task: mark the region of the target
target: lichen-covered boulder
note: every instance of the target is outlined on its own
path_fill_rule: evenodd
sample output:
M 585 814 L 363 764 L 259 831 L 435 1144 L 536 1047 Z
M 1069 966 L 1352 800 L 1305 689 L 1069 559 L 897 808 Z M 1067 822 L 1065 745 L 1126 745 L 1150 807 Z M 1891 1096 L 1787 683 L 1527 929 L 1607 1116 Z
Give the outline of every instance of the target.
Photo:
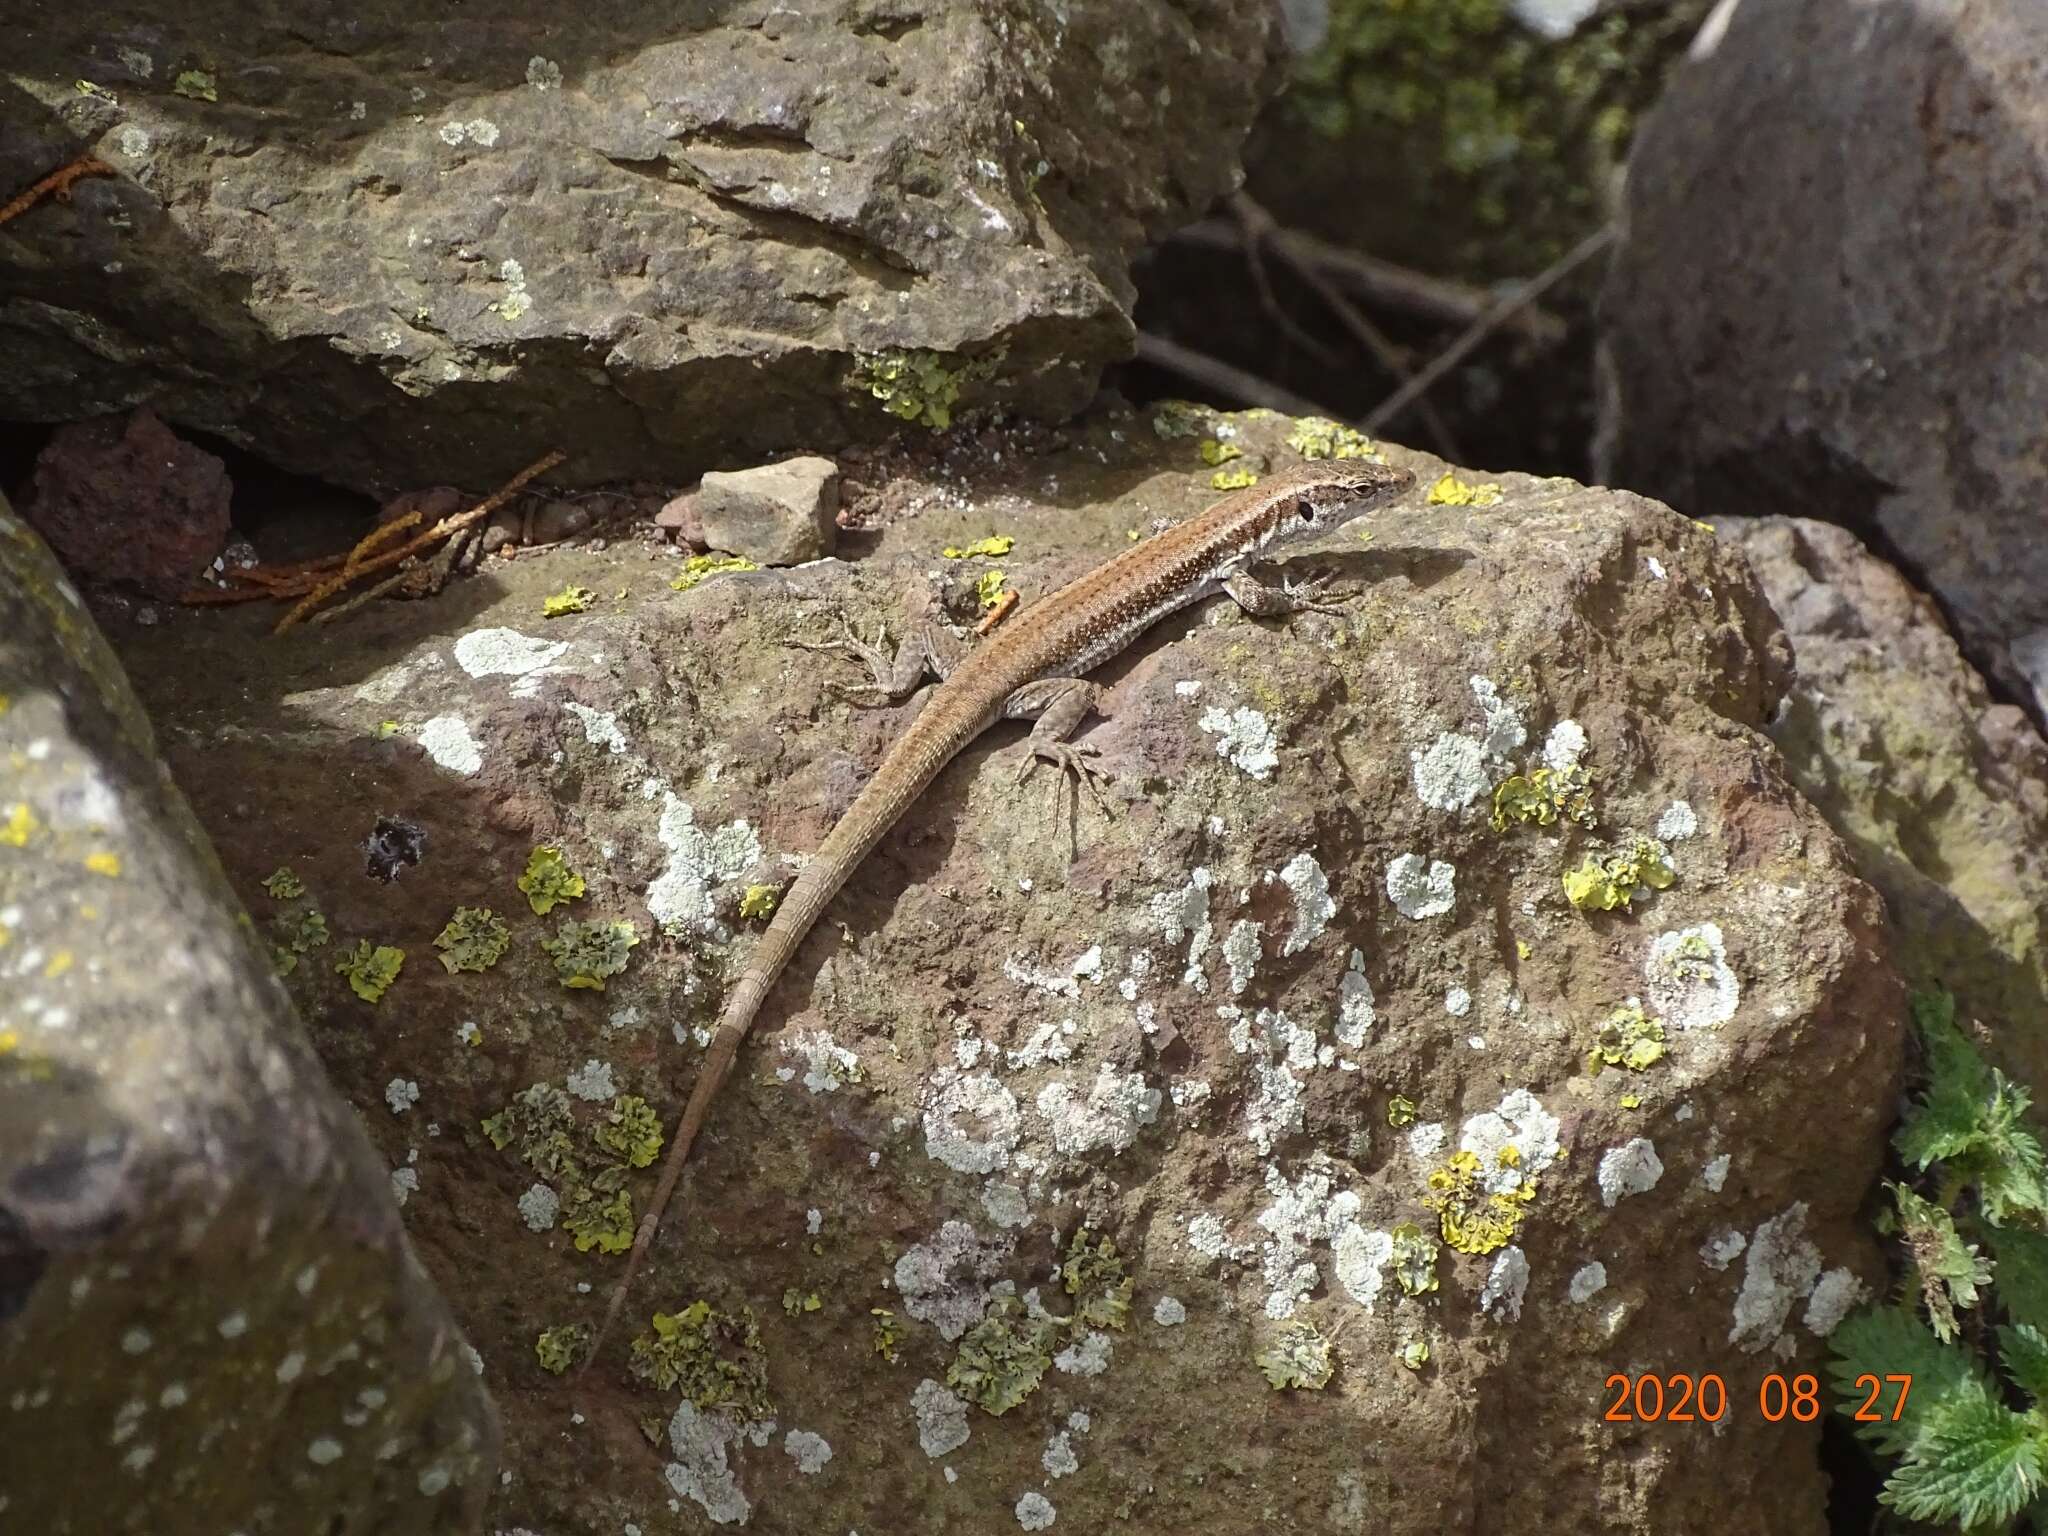
M 506 0 L 483 15 L 371 0 L 339 10 L 118 3 L 56 9 L 13 36 L 0 108 L 0 187 L 26 186 L 85 147 L 117 171 L 12 222 L 0 251 L 0 417 L 45 421 L 103 413 L 147 399 L 173 421 L 219 433 L 281 464 L 374 492 L 437 482 L 492 485 L 549 444 L 573 451 L 561 479 L 677 479 L 802 445 L 823 451 L 983 401 L 1061 417 L 1089 400 L 1102 367 L 1130 350 L 1133 256 L 1235 182 L 1239 144 L 1278 75 L 1279 24 L 1271 1 L 823 0 L 576 7 Z
M 2048 745 L 2018 707 L 1993 701 L 1980 675 L 1964 660 L 1936 605 L 1846 530 L 1802 518 L 1728 519 L 1716 523 L 1723 537 L 1741 546 L 1785 625 L 1798 663 L 1787 706 L 1769 727 L 1792 778 L 1847 842 L 1864 877 L 1883 894 L 1893 920 L 1899 969 L 1915 986 L 1952 990 L 1966 1013 L 1992 1026 L 1997 1054 L 2028 1084 L 2048 1079 L 2048 831 Z
M 1255 623 L 1224 602 L 1178 615 L 1103 672 L 1109 713 L 1087 736 L 1118 780 L 1107 815 L 1044 772 L 1018 786 L 1019 727 L 1000 725 L 949 768 L 854 876 L 775 989 L 697 1148 L 627 1315 L 589 1375 L 574 1377 L 725 989 L 765 914 L 911 714 L 844 703 L 859 668 L 796 646 L 937 609 L 964 630 L 1002 584 L 1032 599 L 1242 476 L 1359 445 L 1328 425 L 1167 410 L 1092 418 L 1061 447 L 990 433 L 981 463 L 904 453 L 885 485 L 849 472 L 849 510 L 872 528 L 859 559 L 669 585 L 681 554 L 620 542 L 512 562 L 419 605 L 389 604 L 271 643 L 261 615 L 213 610 L 113 629 L 240 891 L 289 950 L 317 908 L 332 944 L 309 944 L 289 978 L 329 1066 L 411 1188 L 404 1216 L 508 1407 L 513 1480 L 490 1510 L 498 1529 L 607 1531 L 744 1522 L 762 1531 L 1131 1530 L 1811 1532 L 1823 1521 L 1817 1426 L 1763 1418 L 1767 1379 L 1819 1369 L 1822 1335 L 1883 1273 L 1854 1215 L 1880 1164 L 1899 1071 L 1901 999 L 1877 902 L 1762 733 L 1788 683 L 1785 641 L 1747 566 L 1709 531 L 1641 498 L 1547 479 L 1479 483 L 1398 449 L 1431 488 L 1293 563 L 1335 575 L 1339 609 Z M 1607 1422 L 1618 1373 L 1629 1387 L 1718 1376 L 1725 1424 Z M 573 582 L 603 600 L 549 620 L 545 597 Z M 944 558 L 994 534 L 1016 540 L 1002 557 Z
M 1678 72 L 1635 143 L 1624 230 L 1603 309 L 1613 388 L 1607 404 L 1614 457 L 1602 476 L 1662 497 L 1693 516 L 1775 514 L 1823 519 L 1874 534 L 1915 581 L 1939 596 L 1973 664 L 2048 720 L 2048 538 L 2043 538 L 2037 425 L 2048 408 L 2039 359 L 2048 343 L 2048 295 L 2035 276 L 2047 252 L 2040 225 L 2018 214 L 2048 191 L 2048 92 L 2035 62 L 2048 47 L 2048 7 L 1911 4 L 1848 7 L 1833 0 L 1774 0 L 1721 7 L 1692 63 Z
M 0 880 L 0 1528 L 81 1535 L 216 1536 L 222 1532 L 470 1532 L 496 1472 L 497 1427 L 470 1351 L 404 1236 L 386 1171 L 326 1079 L 187 806 L 164 772 L 148 724 L 81 600 L 32 531 L 0 508 Z

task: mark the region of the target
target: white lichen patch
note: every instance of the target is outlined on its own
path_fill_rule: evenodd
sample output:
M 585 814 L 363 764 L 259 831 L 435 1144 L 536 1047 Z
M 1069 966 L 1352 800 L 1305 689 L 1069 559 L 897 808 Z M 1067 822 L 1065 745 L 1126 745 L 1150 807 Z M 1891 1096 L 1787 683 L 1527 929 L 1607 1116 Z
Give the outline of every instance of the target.
M 665 788 L 657 835 L 669 856 L 664 869 L 646 889 L 647 906 L 658 924 L 703 933 L 712 928 L 714 889 L 738 878 L 761 860 L 763 852 L 757 832 L 744 820 L 735 821 L 708 832 L 696 825 L 694 809 Z
M 1043 1088 L 1036 1099 L 1037 1113 L 1047 1122 L 1056 1150 L 1074 1157 L 1103 1149 L 1119 1154 L 1134 1143 L 1141 1129 L 1155 1122 L 1164 1095 L 1148 1085 L 1140 1074 L 1121 1074 L 1104 1062 L 1084 1099 L 1067 1081 L 1056 1081 Z
M 441 715 L 428 720 L 419 728 L 416 738 L 421 748 L 436 765 L 449 772 L 465 776 L 475 775 L 482 767 L 481 749 L 466 721 L 455 715 Z
M 1241 919 L 1233 924 L 1224 941 L 1222 952 L 1228 973 L 1230 995 L 1239 996 L 1246 990 L 1255 975 L 1262 953 L 1263 924 L 1249 919 Z
M 495 627 L 468 632 L 457 639 L 453 647 L 454 659 L 473 678 L 501 675 L 525 678 L 556 670 L 555 665 L 570 649 L 568 642 L 543 640 L 506 627 Z
M 785 1434 L 784 1449 L 794 1462 L 799 1473 L 806 1475 L 817 1475 L 833 1457 L 832 1449 L 824 1437 L 809 1431 L 792 1429 Z
M 745 1524 L 751 1516 L 751 1505 L 739 1489 L 728 1459 L 728 1447 L 737 1442 L 743 1429 L 726 1414 L 701 1412 L 687 1399 L 682 1402 L 669 1423 L 668 1434 L 675 1460 L 666 1465 L 665 1478 L 679 1496 L 697 1503 L 716 1524 Z
M 1048 1441 L 1041 1457 L 1041 1463 L 1050 1479 L 1054 1479 L 1073 1474 L 1079 1470 L 1080 1463 L 1071 1443 L 1071 1435 L 1067 1430 L 1057 1431 Z
M 562 69 L 559 64 L 537 54 L 529 59 L 525 76 L 527 83 L 537 91 L 543 92 L 560 89 L 564 78 Z
M 1453 1017 L 1460 1018 L 1466 1017 L 1471 1012 L 1473 1001 L 1470 991 L 1466 987 L 1454 985 L 1446 993 L 1444 1005 L 1446 1013 Z
M 388 1107 L 394 1115 L 402 1115 L 419 1102 L 420 1088 L 417 1081 L 394 1077 L 386 1084 L 385 1099 Z
M 1526 1179 L 1536 1178 L 1558 1158 L 1560 1123 L 1530 1091 L 1518 1088 L 1505 1094 L 1496 1110 L 1469 1117 L 1460 1131 L 1460 1150 L 1472 1152 L 1479 1162 L 1482 1182 L 1489 1194 L 1514 1194 Z
M 1542 754 L 1544 765 L 1557 774 L 1569 775 L 1579 767 L 1589 744 L 1587 734 L 1576 720 L 1566 719 L 1558 722 L 1547 736 Z
M 1069 1036 L 1075 1027 L 1072 1020 L 1057 1022 L 1048 1020 L 1040 1022 L 1024 1045 L 1005 1052 L 1005 1059 L 1012 1070 L 1026 1070 L 1071 1059 L 1073 1046 Z
M 980 1198 L 984 1212 L 999 1229 L 1013 1229 L 1028 1224 L 1031 1218 L 1024 1191 L 1016 1186 L 1001 1180 L 991 1180 L 982 1190 Z
M 1509 1245 L 1497 1255 L 1479 1297 L 1478 1312 L 1509 1322 L 1518 1321 L 1526 1294 L 1531 1271 L 1526 1255 L 1518 1246 Z
M 1336 1189 L 1336 1169 L 1325 1158 L 1315 1157 L 1291 1183 L 1275 1166 L 1266 1168 L 1266 1187 L 1272 1202 L 1256 1216 L 1256 1224 L 1268 1234 L 1259 1257 L 1268 1292 L 1264 1307 L 1266 1316 L 1280 1320 L 1292 1315 L 1297 1305 L 1320 1283 L 1320 1271 L 1310 1256 L 1313 1245 L 1331 1242 L 1339 1231 L 1356 1225 L 1361 1203 L 1356 1192 Z
M 1013 1093 L 990 1074 L 956 1077 L 939 1088 L 923 1114 L 926 1154 L 957 1172 L 987 1175 L 1007 1166 L 1021 1136 L 1021 1113 Z
M 1018 1524 L 1024 1530 L 1030 1532 L 1045 1530 L 1054 1524 L 1056 1517 L 1056 1508 L 1040 1493 L 1031 1490 L 1019 1498 L 1014 1510 Z
M 785 1054 L 796 1057 L 804 1066 L 803 1086 L 814 1095 L 835 1092 L 843 1085 L 861 1081 L 862 1074 L 857 1054 L 839 1045 L 829 1032 L 822 1030 L 794 1031 L 784 1039 L 782 1047 Z
M 417 1192 L 420 1184 L 420 1177 L 417 1169 L 409 1165 L 392 1170 L 389 1176 L 390 1185 L 395 1203 L 402 1208 L 406 1205 L 411 1195 Z
M 1326 929 L 1336 910 L 1326 873 L 1312 854 L 1305 851 L 1294 856 L 1278 873 L 1277 879 L 1290 890 L 1294 905 L 1294 921 L 1282 948 L 1282 957 L 1290 957 L 1302 951 Z
M 1003 961 L 1003 975 L 1019 985 L 1065 999 L 1079 999 L 1081 980 L 1100 982 L 1102 972 L 1102 952 L 1098 944 L 1085 951 L 1064 969 L 1048 969 L 1033 965 L 1020 955 L 1012 954 Z
M 1211 706 L 1201 717 L 1199 725 L 1204 732 L 1218 736 L 1217 753 L 1250 777 L 1262 781 L 1270 777 L 1277 764 L 1277 738 L 1266 716 L 1254 709 L 1240 706 L 1233 711 Z
M 1758 1225 L 1748 1245 L 1743 1283 L 1734 1304 L 1729 1343 L 1750 1354 L 1770 1346 L 1783 1330 L 1794 1303 L 1814 1290 L 1821 1271 L 1821 1255 L 1805 1234 L 1808 1206 L 1802 1201 Z
M 519 1197 L 518 1209 L 527 1227 L 535 1232 L 547 1232 L 553 1230 L 559 1215 L 560 1203 L 557 1193 L 545 1183 L 536 1182 Z
M 1213 878 L 1208 868 L 1198 867 L 1191 872 L 1188 884 L 1180 890 L 1158 894 L 1152 898 L 1147 907 L 1148 920 L 1169 946 L 1178 946 L 1185 940 L 1188 945 L 1182 982 L 1198 991 L 1207 991 L 1207 981 L 1200 967 L 1214 939 L 1209 912 L 1209 892 Z
M 920 1447 L 929 1458 L 939 1458 L 968 1443 L 970 1434 L 966 1402 L 935 1380 L 927 1378 L 919 1383 L 911 1398 Z
M 1660 934 L 1653 940 L 1644 968 L 1649 1011 L 1679 1029 L 1713 1028 L 1733 1017 L 1740 1001 L 1740 985 L 1728 961 L 1719 925 L 1710 922 Z
M 1248 1257 L 1253 1250 L 1251 1246 L 1232 1243 L 1220 1218 L 1211 1213 L 1202 1212 L 1187 1221 L 1187 1236 L 1190 1247 L 1199 1255 L 1208 1260 L 1223 1258 L 1240 1261 Z
M 1685 800 L 1674 800 L 1660 815 L 1653 829 L 1654 837 L 1666 843 L 1682 842 L 1696 835 L 1698 831 L 1698 820 L 1694 809 Z
M 585 741 L 613 755 L 625 754 L 628 744 L 615 712 L 597 710 L 573 701 L 565 701 L 563 708 L 581 724 Z
M 1340 1044 L 1354 1050 L 1364 1047 L 1368 1033 L 1376 1021 L 1376 1000 L 1365 971 L 1363 952 L 1355 948 L 1350 953 L 1349 967 L 1340 981 L 1335 1035 Z
M 1427 1169 L 1436 1162 L 1448 1137 L 1447 1129 L 1442 1122 L 1420 1121 L 1409 1128 L 1405 1141 L 1409 1157 L 1419 1167 Z
M 598 1103 L 609 1101 L 619 1092 L 611 1064 L 596 1058 L 589 1058 L 582 1066 L 571 1071 L 564 1081 L 569 1093 L 587 1102 Z
M 1107 1370 L 1113 1357 L 1114 1344 L 1108 1333 L 1092 1330 L 1083 1335 L 1074 1343 L 1054 1357 L 1054 1366 L 1063 1373 L 1084 1377 L 1100 1376 Z
M 1508 759 L 1527 742 L 1527 732 L 1519 711 L 1500 695 L 1497 685 L 1485 677 L 1474 675 L 1468 681 L 1479 706 L 1483 722 L 1481 744 L 1487 756 L 1496 759 Z
M 1722 1271 L 1746 1249 L 1748 1241 L 1746 1234 L 1731 1228 L 1712 1234 L 1699 1251 L 1702 1260 L 1711 1270 Z
M 1596 1261 L 1586 1264 L 1573 1274 L 1568 1284 L 1568 1299 L 1575 1304 L 1584 1304 L 1607 1287 L 1607 1278 L 1604 1265 Z
M 1411 750 L 1411 778 L 1417 798 L 1428 808 L 1449 812 L 1461 810 L 1488 790 L 1490 779 L 1481 743 L 1468 736 L 1442 732 L 1428 748 Z
M 1294 1024 L 1286 1015 L 1262 1008 L 1253 1020 L 1231 1004 L 1217 1010 L 1226 1023 L 1228 1036 L 1235 1050 L 1253 1057 L 1248 1066 L 1257 1090 L 1244 1106 L 1244 1132 L 1261 1155 L 1270 1155 L 1276 1143 L 1305 1124 L 1304 1085 L 1296 1074 L 1316 1067 L 1320 1057 L 1313 1030 Z
M 1330 1242 L 1333 1271 L 1352 1299 L 1368 1313 L 1373 1311 L 1385 1281 L 1385 1271 L 1393 1256 L 1393 1238 L 1389 1232 L 1366 1228 L 1355 1223 L 1344 1226 L 1334 1234 Z
M 1425 862 L 1421 855 L 1409 853 L 1398 856 L 1389 863 L 1386 880 L 1387 894 L 1397 910 L 1410 919 L 1419 920 L 1450 913 L 1455 901 L 1455 869 L 1441 860 Z
M 909 1317 L 932 1324 L 946 1341 L 955 1341 L 984 1316 L 990 1296 L 990 1283 L 999 1275 L 1011 1249 L 1008 1240 L 983 1240 L 967 1222 L 948 1220 L 932 1238 L 909 1249 L 898 1260 L 891 1276 Z
M 1185 1305 L 1175 1297 L 1167 1295 L 1159 1297 L 1155 1302 L 1153 1309 L 1153 1319 L 1156 1324 L 1163 1327 L 1175 1327 L 1186 1323 L 1187 1313 Z
M 1603 1204 L 1610 1209 L 1622 1198 L 1644 1193 L 1655 1187 L 1665 1170 L 1649 1138 L 1637 1137 L 1618 1147 L 1607 1149 L 1600 1158 L 1596 1177 Z
M 1868 1288 L 1847 1268 L 1838 1267 L 1823 1274 L 1815 1285 L 1802 1320 L 1805 1327 L 1819 1337 L 1828 1337 L 1845 1317 L 1868 1298 Z
M 1703 1187 L 1714 1193 L 1723 1191 L 1732 1160 L 1730 1154 L 1722 1153 L 1709 1160 L 1701 1170 L 1700 1181 Z

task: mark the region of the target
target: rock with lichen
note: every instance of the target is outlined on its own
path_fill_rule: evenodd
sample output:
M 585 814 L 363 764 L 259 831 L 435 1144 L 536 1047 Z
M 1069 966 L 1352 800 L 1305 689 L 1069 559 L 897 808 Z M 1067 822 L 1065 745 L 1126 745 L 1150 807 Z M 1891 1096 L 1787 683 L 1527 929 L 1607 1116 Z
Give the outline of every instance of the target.
M 156 744 L 80 598 L 36 537 L 0 504 L 0 741 L 0 1083 L 0 1467 L 0 1505 L 9 1528 L 183 1536 L 256 1529 L 289 1508 L 333 1532 L 450 1532 L 474 1527 L 496 1479 L 497 1427 L 491 1402 L 444 1299 L 418 1261 L 400 1221 L 389 1170 L 324 1072 L 185 801 L 161 773 Z

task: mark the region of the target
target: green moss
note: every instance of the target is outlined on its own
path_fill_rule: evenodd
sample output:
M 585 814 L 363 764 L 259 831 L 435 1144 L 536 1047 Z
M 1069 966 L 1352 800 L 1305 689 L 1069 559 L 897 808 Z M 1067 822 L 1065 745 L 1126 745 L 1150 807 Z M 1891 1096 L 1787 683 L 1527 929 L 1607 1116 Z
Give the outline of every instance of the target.
M 777 905 L 780 893 L 776 886 L 756 884 L 748 886 L 742 896 L 739 908 L 739 915 L 743 920 L 756 921 L 769 917 Z
M 816 1312 L 822 1308 L 822 1298 L 816 1290 L 806 1291 L 796 1287 L 786 1288 L 782 1298 L 783 1311 L 794 1317 Z
M 535 1349 L 539 1363 L 544 1370 L 557 1375 L 562 1374 L 578 1361 L 588 1347 L 592 1333 L 590 1325 L 581 1322 L 563 1325 L 545 1330 L 536 1338 Z
M 1261 1348 L 1254 1354 L 1254 1360 L 1275 1390 L 1319 1390 L 1327 1385 L 1333 1370 L 1333 1352 L 1331 1341 L 1323 1336 L 1310 1321 L 1295 1319 L 1281 1324 L 1270 1333 Z
M 372 946 L 368 940 L 360 940 L 355 948 L 342 954 L 336 962 L 335 970 L 344 976 L 357 996 L 373 1004 L 381 998 L 398 976 L 404 960 L 404 950 L 391 946 Z
M 512 1149 L 523 1162 L 543 1178 L 555 1178 L 566 1168 L 574 1168 L 573 1117 L 569 1097 L 563 1090 L 545 1082 L 536 1082 L 520 1093 L 503 1110 L 481 1122 L 481 1129 L 498 1150 Z
M 592 1139 L 599 1148 L 631 1168 L 643 1168 L 651 1165 L 659 1153 L 664 1140 L 663 1126 L 655 1112 L 644 1099 L 633 1095 L 621 1095 L 615 1099 L 605 1120 L 592 1127 Z
M 1354 429 L 1326 418 L 1310 416 L 1298 418 L 1285 440 L 1286 444 L 1307 459 L 1365 459 L 1383 463 L 1383 458 L 1371 440 Z
M 1565 893 L 1574 906 L 1582 910 L 1610 911 L 1630 904 L 1637 890 L 1646 887 L 1655 890 L 1667 889 L 1677 877 L 1666 861 L 1664 848 L 1649 838 L 1638 836 L 1626 847 L 1603 856 L 1587 855 L 1578 869 L 1566 872 L 1562 878 Z
M 557 905 L 582 897 L 585 893 L 585 882 L 581 876 L 568 869 L 558 847 L 544 845 L 534 848 L 516 886 L 527 896 L 532 910 L 538 915 L 545 915 Z
M 497 962 L 509 944 L 509 926 L 489 908 L 458 907 L 433 942 L 443 953 L 437 958 L 450 974 L 463 971 L 483 972 Z
M 1404 1293 L 1413 1296 L 1435 1291 L 1439 1285 L 1435 1269 L 1440 1246 L 1412 1222 L 1403 1222 L 1392 1229 L 1393 1249 L 1390 1262 L 1397 1282 Z
M 1133 1284 L 1111 1238 L 1095 1235 L 1084 1227 L 1077 1229 L 1071 1238 L 1061 1273 L 1066 1292 L 1076 1298 L 1074 1316 L 1092 1326 L 1121 1330 L 1127 1326 Z
M 556 937 L 543 940 L 541 946 L 553 961 L 558 976 L 565 987 L 605 990 L 606 978 L 620 974 L 626 968 L 630 950 L 640 942 L 635 925 L 627 920 L 565 923 Z
M 180 71 L 174 78 L 172 88 L 176 95 L 213 103 L 218 100 L 216 77 L 212 71 L 201 68 L 189 68 Z
M 1493 799 L 1492 825 L 1496 831 L 1506 831 L 1511 824 L 1553 825 L 1561 817 L 1586 826 L 1593 826 L 1590 777 L 1582 767 L 1559 770 L 1541 766 L 1526 775 L 1515 773 L 1496 787 Z
M 1390 1127 L 1397 1129 L 1405 1128 L 1414 1124 L 1417 1116 L 1417 1107 L 1414 1101 L 1403 1095 L 1397 1094 L 1390 1098 L 1387 1111 L 1387 1121 Z
M 1165 441 L 1214 433 L 1216 423 L 1228 418 L 1207 405 L 1180 400 L 1166 400 L 1156 407 L 1151 422 L 1154 434 Z
M 892 1364 L 897 1363 L 899 1359 L 900 1332 L 895 1312 L 891 1309 L 875 1308 L 871 1310 L 872 1324 L 872 1352 Z
M 275 900 L 286 901 L 295 899 L 305 894 L 304 882 L 287 866 L 281 866 L 262 882 L 264 888 Z
M 766 1420 L 775 1414 L 768 1392 L 765 1351 L 754 1313 L 743 1306 L 738 1314 L 719 1311 L 700 1298 L 678 1314 L 655 1313 L 649 1330 L 632 1342 L 630 1370 L 662 1391 L 677 1390 L 699 1409 L 723 1409 L 749 1420 Z
M 324 915 L 317 910 L 307 909 L 294 914 L 281 914 L 271 922 L 272 957 L 280 975 L 291 975 L 296 969 L 302 956 L 329 943 L 330 934 Z
M 949 427 L 963 386 L 992 377 L 1007 351 L 1002 348 L 969 360 L 928 349 L 893 349 L 858 356 L 847 376 L 848 388 L 871 395 L 890 413 L 937 431 Z
M 720 574 L 747 572 L 760 569 L 759 564 L 742 556 L 696 555 L 685 560 L 683 572 L 670 582 L 671 589 L 680 592 L 690 591 L 707 579 Z
M 629 1251 L 633 1241 L 635 1221 L 630 1193 L 624 1189 L 606 1190 L 598 1180 L 588 1184 L 572 1183 L 562 1192 L 560 1225 L 571 1234 L 576 1251 L 615 1254 Z
M 1665 1056 L 1665 1030 L 1660 1020 L 1647 1016 L 1638 1000 L 1631 998 L 1628 1002 L 1613 1009 L 1597 1028 L 1594 1043 L 1588 1057 L 1588 1071 L 1596 1076 L 1605 1066 L 1621 1066 L 1640 1073 Z
M 963 1335 L 946 1377 L 947 1384 L 996 1417 L 1023 1403 L 1038 1387 L 1051 1363 L 1059 1324 L 1051 1318 L 1033 1317 L 1015 1296 L 1001 1296 L 994 1301 L 980 1323 Z

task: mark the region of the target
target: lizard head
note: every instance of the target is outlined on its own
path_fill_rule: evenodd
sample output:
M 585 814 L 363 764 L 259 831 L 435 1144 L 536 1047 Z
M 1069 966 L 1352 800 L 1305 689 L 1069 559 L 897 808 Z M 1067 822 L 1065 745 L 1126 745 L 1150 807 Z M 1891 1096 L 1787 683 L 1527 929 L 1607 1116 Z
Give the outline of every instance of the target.
M 1407 470 L 1361 460 L 1328 460 L 1295 470 L 1259 487 L 1268 493 L 1260 504 L 1259 546 L 1268 551 L 1314 538 L 1385 505 L 1413 486 L 1415 476 Z

